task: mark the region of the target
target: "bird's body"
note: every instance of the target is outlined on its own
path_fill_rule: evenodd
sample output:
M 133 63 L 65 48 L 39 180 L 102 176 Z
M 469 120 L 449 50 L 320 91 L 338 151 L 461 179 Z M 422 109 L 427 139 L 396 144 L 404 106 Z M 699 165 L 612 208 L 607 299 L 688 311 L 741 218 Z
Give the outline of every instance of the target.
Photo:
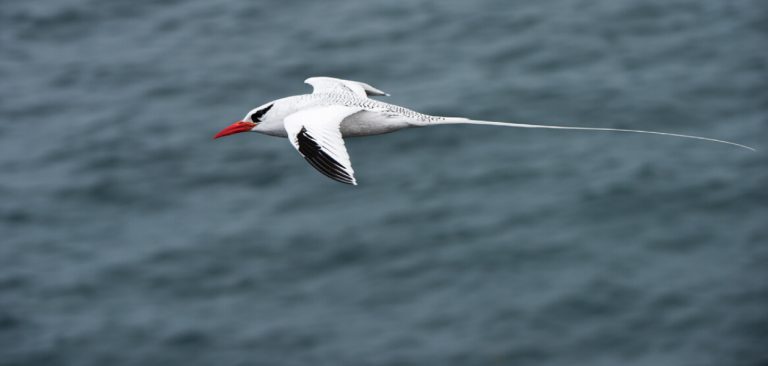
M 604 131 L 633 132 L 690 138 L 729 144 L 752 150 L 752 148 L 731 142 L 702 137 L 650 131 L 603 128 L 554 126 L 472 120 L 460 117 L 445 117 L 423 114 L 409 109 L 369 98 L 373 96 L 383 96 L 387 94 L 365 83 L 326 77 L 314 77 L 306 80 L 314 89 L 313 93 L 282 98 L 263 105 L 250 111 L 244 119 L 221 131 L 215 138 L 241 132 L 257 132 L 268 135 L 288 138 L 291 143 L 308 162 L 320 172 L 337 181 L 357 185 L 343 138 L 348 137 L 376 135 L 395 131 L 406 128 L 450 124 L 473 124 L 512 127 Z
M 274 118 L 263 122 L 253 131 L 273 136 L 282 137 L 288 137 L 283 118 L 302 110 L 332 106 L 343 106 L 360 110 L 344 118 L 339 125 L 343 137 L 350 137 L 374 135 L 392 132 L 403 128 L 423 126 L 430 123 L 445 120 L 445 117 L 432 116 L 416 112 L 407 108 L 352 94 L 332 93 L 317 93 L 292 96 L 276 100 L 273 107 L 268 113 L 275 113 Z

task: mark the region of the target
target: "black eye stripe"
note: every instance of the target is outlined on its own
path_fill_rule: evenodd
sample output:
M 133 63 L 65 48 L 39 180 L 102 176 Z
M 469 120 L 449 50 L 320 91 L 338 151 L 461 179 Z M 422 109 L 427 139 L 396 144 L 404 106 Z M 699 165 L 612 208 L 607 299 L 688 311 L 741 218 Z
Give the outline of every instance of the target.
M 270 105 L 255 112 L 251 115 L 251 120 L 255 122 L 260 121 L 262 116 L 266 113 L 272 108 L 273 104 L 270 104 Z

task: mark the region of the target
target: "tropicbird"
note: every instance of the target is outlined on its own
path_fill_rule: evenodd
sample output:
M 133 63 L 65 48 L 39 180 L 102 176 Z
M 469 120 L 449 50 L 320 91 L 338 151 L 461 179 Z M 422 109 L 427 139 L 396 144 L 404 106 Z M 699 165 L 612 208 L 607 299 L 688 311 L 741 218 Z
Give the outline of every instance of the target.
M 295 149 L 316 169 L 331 179 L 348 184 L 357 185 L 350 159 L 344 143 L 344 137 L 365 136 L 387 133 L 406 128 L 453 124 L 470 124 L 525 128 L 628 132 L 680 137 L 728 144 L 755 151 L 750 147 L 732 142 L 710 138 L 662 132 L 627 129 L 558 126 L 474 120 L 461 117 L 446 117 L 423 114 L 409 109 L 369 98 L 375 96 L 388 96 L 390 95 L 366 83 L 327 77 L 310 77 L 304 81 L 313 87 L 313 93 L 286 97 L 272 101 L 253 109 L 240 121 L 234 123 L 215 135 L 214 139 L 242 132 L 255 132 L 278 137 L 287 137 Z

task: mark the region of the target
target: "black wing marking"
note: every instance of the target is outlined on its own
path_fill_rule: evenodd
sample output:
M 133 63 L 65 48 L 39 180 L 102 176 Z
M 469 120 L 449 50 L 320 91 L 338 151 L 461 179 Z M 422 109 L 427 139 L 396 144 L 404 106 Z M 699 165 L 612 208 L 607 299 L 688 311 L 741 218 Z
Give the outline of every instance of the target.
M 314 138 L 308 134 L 306 128 L 302 127 L 296 138 L 299 146 L 298 150 L 309 163 L 316 169 L 331 179 L 348 184 L 355 184 L 354 179 L 346 170 L 345 167 L 324 151 Z

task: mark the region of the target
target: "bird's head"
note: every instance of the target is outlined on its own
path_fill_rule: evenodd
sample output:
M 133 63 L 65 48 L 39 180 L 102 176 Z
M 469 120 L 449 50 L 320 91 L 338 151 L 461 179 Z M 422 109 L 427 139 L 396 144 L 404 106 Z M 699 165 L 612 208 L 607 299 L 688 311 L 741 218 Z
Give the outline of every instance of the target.
M 214 139 L 238 133 L 256 131 L 259 124 L 265 121 L 269 118 L 269 112 L 276 103 L 271 102 L 251 110 L 241 121 L 236 122 L 222 130 L 214 136 Z

